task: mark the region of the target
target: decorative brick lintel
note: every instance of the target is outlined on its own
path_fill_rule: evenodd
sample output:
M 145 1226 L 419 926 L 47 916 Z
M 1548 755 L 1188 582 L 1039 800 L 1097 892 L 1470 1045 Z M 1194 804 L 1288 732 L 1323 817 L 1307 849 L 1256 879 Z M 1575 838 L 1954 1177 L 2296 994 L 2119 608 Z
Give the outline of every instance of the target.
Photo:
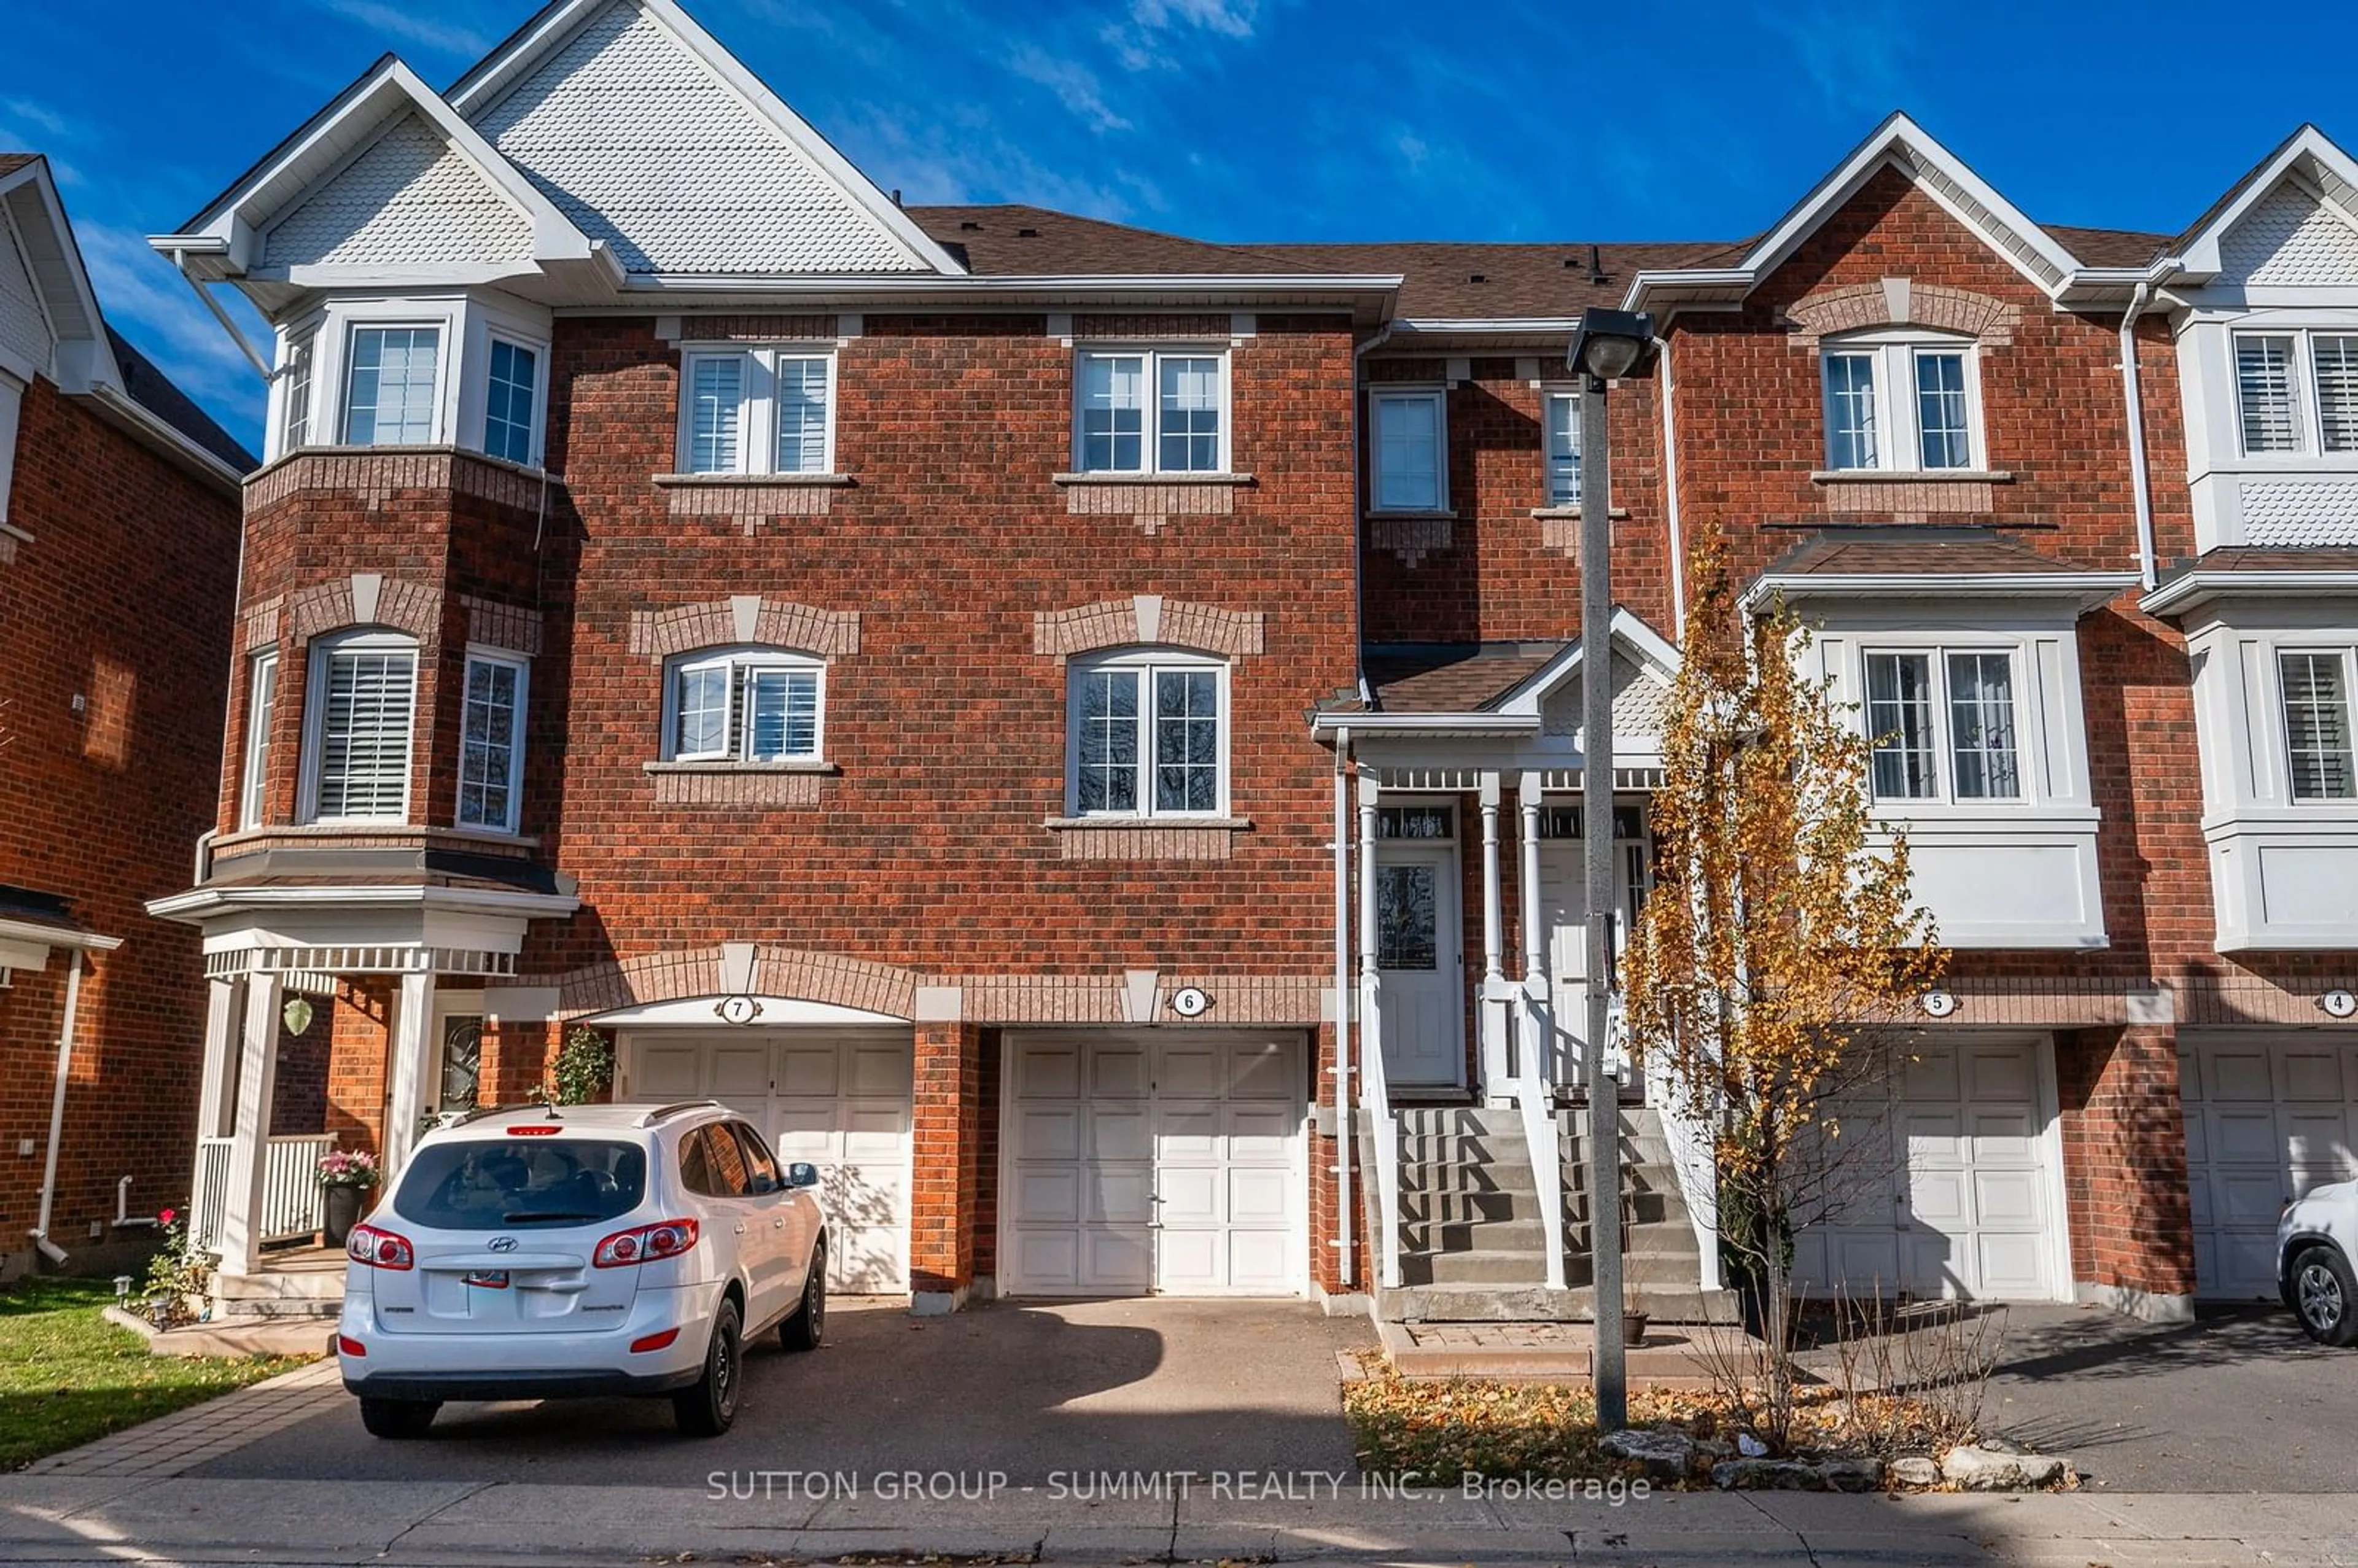
M 294 639 L 303 643 L 330 632 L 356 626 L 383 625 L 405 632 L 428 645 L 439 642 L 443 594 L 440 586 L 381 574 L 360 572 L 298 589 L 289 596 L 289 613 Z
M 1263 611 L 1232 610 L 1156 595 L 1136 595 L 1131 598 L 1033 613 L 1034 653 L 1064 659 L 1073 654 L 1109 648 L 1144 644 L 1166 645 L 1229 657 L 1255 656 L 1265 652 L 1265 616 Z
M 1142 476 L 1102 473 L 1058 473 L 1053 481 L 1065 492 L 1067 515 L 1130 515 L 1147 535 L 1157 535 L 1166 517 L 1233 514 L 1237 490 L 1257 483 L 1253 474 L 1223 472 Z
M 2010 345 L 2021 315 L 2019 306 L 1967 289 L 1889 276 L 1877 281 L 1823 289 L 1795 302 L 1786 312 L 1791 347 L 1814 352 L 1823 338 L 1839 333 L 1897 326 L 1915 326 L 1959 333 L 1992 346 Z
M 1844 477 L 1836 482 L 1813 475 L 1813 481 L 1823 487 L 1828 512 L 1842 514 L 1887 514 L 1898 522 L 1921 523 L 1936 515 L 1986 514 L 1995 508 L 1995 475 L 1966 478 L 1881 474 L 1866 480 Z
M 786 648 L 829 659 L 856 654 L 860 648 L 860 614 L 856 611 L 837 611 L 746 594 L 726 600 L 632 613 L 628 643 L 632 654 L 661 658 L 702 648 L 744 643 Z
M 903 1019 L 913 1017 L 917 974 L 908 968 L 832 954 L 763 944 L 754 947 L 750 989 L 755 994 L 823 1002 Z M 724 949 L 719 946 L 642 955 L 580 968 L 538 984 L 553 984 L 560 992 L 560 1014 L 574 1017 L 642 1004 L 721 994 Z
M 544 617 L 540 611 L 503 604 L 475 596 L 461 595 L 459 601 L 468 619 L 468 638 L 471 643 L 536 656 L 543 651 Z

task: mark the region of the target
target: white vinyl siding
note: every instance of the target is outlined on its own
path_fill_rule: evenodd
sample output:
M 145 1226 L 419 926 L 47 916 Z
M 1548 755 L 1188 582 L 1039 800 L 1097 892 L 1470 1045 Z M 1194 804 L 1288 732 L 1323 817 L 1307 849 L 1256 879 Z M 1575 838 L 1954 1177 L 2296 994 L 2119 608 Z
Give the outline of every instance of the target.
M 716 650 L 686 656 L 671 666 L 665 697 L 665 760 L 681 762 L 766 762 L 817 761 L 821 757 L 824 667 L 815 660 L 775 649 Z
M 1227 810 L 1226 668 L 1216 662 L 1177 654 L 1124 654 L 1075 668 L 1070 678 L 1067 773 L 1070 807 L 1074 816 L 1216 816 Z
M 2289 772 L 2289 793 L 2294 801 L 2344 801 L 2358 797 L 2358 780 L 2353 780 L 2348 651 L 2286 651 L 2277 655 Z
M 1869 651 L 1866 655 L 1867 733 L 1872 745 L 1871 786 L 1877 800 L 2015 800 L 2022 796 L 2017 703 L 2011 650 Z
M 266 808 L 269 747 L 276 697 L 279 655 L 270 651 L 255 657 L 251 670 L 240 783 L 240 827 L 249 829 L 262 825 Z
M 1074 460 L 1078 471 L 1095 473 L 1217 473 L 1228 467 L 1227 355 L 1196 350 L 1084 351 L 1076 357 Z
M 526 466 L 537 462 L 536 416 L 538 404 L 539 356 L 535 350 L 503 339 L 490 339 L 485 418 L 484 450 L 491 456 Z
M 319 672 L 313 685 L 316 773 L 312 816 L 319 820 L 403 820 L 406 817 L 416 668 L 416 648 L 369 636 L 314 653 Z
M 1547 503 L 1554 508 L 1577 505 L 1580 494 L 1580 398 L 1575 391 L 1547 392 L 1544 398 Z
M 2247 453 L 2298 451 L 2303 445 L 2295 394 L 2295 340 L 2289 335 L 2238 334 L 2234 341 L 2238 406 L 2244 450 Z
M 437 438 L 438 390 L 441 332 L 436 326 L 362 326 L 352 329 L 346 378 L 344 441 L 358 446 L 430 443 Z
M 702 474 L 826 474 L 834 463 L 834 357 L 829 353 L 767 347 L 748 350 L 691 351 L 685 357 L 680 428 L 681 470 Z
M 1369 393 L 1375 510 L 1391 512 L 1435 512 L 1446 509 L 1446 489 L 1444 394 L 1439 390 L 1381 390 Z
M 526 668 L 522 660 L 476 654 L 467 661 L 458 806 L 458 826 L 515 832 L 518 820 L 525 707 Z
M 1821 355 L 1827 467 L 1833 470 L 1939 471 L 1973 470 L 1978 465 L 1981 420 L 1977 371 L 1971 343 L 1953 338 L 1929 338 L 1923 334 L 1873 333 L 1830 341 Z

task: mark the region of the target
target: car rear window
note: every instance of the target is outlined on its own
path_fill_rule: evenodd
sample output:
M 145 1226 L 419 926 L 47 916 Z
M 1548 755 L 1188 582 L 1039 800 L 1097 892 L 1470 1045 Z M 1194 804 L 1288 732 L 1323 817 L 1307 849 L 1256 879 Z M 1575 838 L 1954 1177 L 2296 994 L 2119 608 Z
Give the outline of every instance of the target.
M 645 1151 L 634 1143 L 572 1138 L 533 1138 L 504 1141 L 459 1141 L 425 1145 L 414 1154 L 394 1201 L 401 1216 L 421 1226 L 459 1231 L 585 1224 L 616 1218 L 639 1206 L 646 1189 Z

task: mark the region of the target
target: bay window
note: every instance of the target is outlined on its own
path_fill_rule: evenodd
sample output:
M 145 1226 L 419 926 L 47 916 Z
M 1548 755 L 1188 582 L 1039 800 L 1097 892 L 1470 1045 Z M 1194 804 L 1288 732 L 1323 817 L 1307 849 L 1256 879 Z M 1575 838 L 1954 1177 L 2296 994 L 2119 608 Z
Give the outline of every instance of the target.
M 1374 510 L 1391 512 L 1439 512 L 1446 509 L 1444 393 L 1439 389 L 1380 389 L 1369 393 Z
M 368 631 L 313 644 L 307 749 L 311 763 L 310 817 L 320 822 L 406 819 L 417 659 L 415 642 L 396 634 Z
M 1075 427 L 1076 469 L 1083 473 L 1224 473 L 1228 467 L 1227 355 L 1200 349 L 1084 351 L 1076 363 Z
M 344 442 L 359 446 L 432 443 L 437 438 L 441 330 L 438 326 L 354 326 L 350 334 L 345 381 Z
M 309 443 L 314 359 L 317 347 L 317 333 L 312 331 L 291 341 L 282 376 L 278 455 L 284 456 Z
M 2013 800 L 2022 798 L 2013 653 L 2009 650 L 1929 650 L 1869 651 L 1865 654 L 1866 728 L 1872 746 L 1871 790 L 1877 800 Z
M 2350 649 L 2321 651 L 2282 651 L 2277 661 L 2288 764 L 2289 796 L 2294 801 L 2347 801 L 2358 797 L 2358 776 L 2353 775 L 2351 709 Z
M 1914 332 L 1874 332 L 1827 340 L 1821 355 L 1827 467 L 1833 470 L 1936 471 L 1974 470 L 1980 465 L 1978 379 L 1973 344 L 1962 339 Z
M 465 669 L 457 826 L 512 833 L 517 830 L 521 795 L 523 740 L 527 677 L 526 665 L 521 658 L 489 653 L 470 654 Z
M 2244 455 L 2358 452 L 2358 334 L 2325 331 L 2237 332 L 2233 339 L 2237 417 L 2242 449 Z
M 1223 815 L 1228 806 L 1227 669 L 1217 659 L 1147 650 L 1075 664 L 1068 679 L 1067 805 L 1073 816 L 1174 816 Z
M 489 342 L 483 449 L 488 455 L 527 466 L 538 461 L 537 417 L 539 387 L 539 355 L 536 350 L 508 339 L 494 337 Z
M 267 804 L 267 767 L 272 723 L 275 713 L 279 656 L 273 651 L 259 654 L 253 660 L 249 678 L 245 733 L 241 765 L 239 824 L 242 828 L 252 828 L 262 825 Z
M 821 756 L 824 665 L 818 660 L 776 649 L 741 648 L 700 652 L 675 660 L 667 673 L 664 720 L 664 760 L 672 762 L 817 762 Z
M 690 350 L 684 354 L 680 418 L 680 470 L 687 473 L 749 476 L 831 473 L 833 467 L 834 356 L 829 351 L 774 346 L 747 349 Z

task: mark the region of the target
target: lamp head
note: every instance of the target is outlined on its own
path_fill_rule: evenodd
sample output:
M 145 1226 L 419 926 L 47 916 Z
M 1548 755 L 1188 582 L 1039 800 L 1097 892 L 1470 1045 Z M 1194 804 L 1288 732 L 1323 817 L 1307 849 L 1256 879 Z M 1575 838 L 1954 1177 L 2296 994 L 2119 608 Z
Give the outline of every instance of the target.
M 1577 373 L 1603 381 L 1619 380 L 1649 367 L 1658 349 L 1650 314 L 1592 307 L 1584 310 L 1573 336 L 1567 357 L 1567 367 Z

